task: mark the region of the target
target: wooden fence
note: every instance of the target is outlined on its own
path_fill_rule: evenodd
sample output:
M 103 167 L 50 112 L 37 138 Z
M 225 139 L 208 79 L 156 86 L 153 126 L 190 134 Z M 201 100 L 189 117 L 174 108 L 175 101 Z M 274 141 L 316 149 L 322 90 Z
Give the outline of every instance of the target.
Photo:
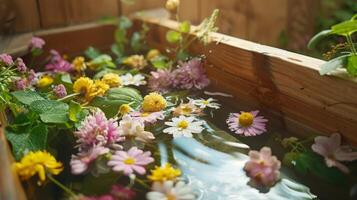
M 319 0 L 210 0 L 181 0 L 180 13 L 181 19 L 190 20 L 197 23 L 210 14 L 213 9 L 217 8 L 221 10 L 219 21 L 220 32 L 237 37 L 269 45 L 280 46 L 281 39 L 288 38 L 294 43 L 289 43 L 290 47 L 294 48 L 305 45 L 308 39 L 313 34 L 315 25 L 315 17 L 319 9 Z M 166 0 L 135 0 L 134 4 L 126 4 L 119 0 L 11 0 L 0 0 L 0 4 L 7 6 L 6 12 L 1 15 L 10 15 L 8 20 L 14 19 L 12 32 L 24 32 L 76 24 L 96 20 L 103 16 L 116 16 L 146 9 L 150 9 L 164 6 Z

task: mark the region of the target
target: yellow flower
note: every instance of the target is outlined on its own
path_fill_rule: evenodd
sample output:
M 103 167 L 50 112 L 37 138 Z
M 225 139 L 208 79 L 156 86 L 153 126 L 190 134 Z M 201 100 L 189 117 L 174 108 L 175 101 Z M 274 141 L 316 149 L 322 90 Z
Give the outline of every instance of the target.
M 177 7 L 179 6 L 180 2 L 179 0 L 167 0 L 165 6 L 165 7 L 168 11 L 175 12 L 177 11 Z
M 91 78 L 83 77 L 81 77 L 75 81 L 73 85 L 73 91 L 76 93 L 80 93 L 85 96 L 89 93 L 93 85 L 93 80 L 89 79 Z
M 155 182 L 155 181 L 162 182 L 171 180 L 175 180 L 177 177 L 181 175 L 181 171 L 178 169 L 173 168 L 168 162 L 165 166 L 161 167 L 156 166 L 154 170 L 151 170 L 151 175 L 148 176 L 148 179 Z
M 122 104 L 119 108 L 119 114 L 124 115 L 129 113 L 132 109 L 129 105 L 130 104 Z
M 161 95 L 157 93 L 153 92 L 145 96 L 143 101 L 142 104 L 142 108 L 144 112 L 155 112 L 163 110 L 166 107 L 167 103 L 164 97 Z
M 20 162 L 17 162 L 13 164 L 14 168 L 19 176 L 22 180 L 27 180 L 33 176 L 37 174 L 38 174 L 39 180 L 39 184 L 40 184 L 46 180 L 46 173 L 57 175 L 63 170 L 63 165 L 62 163 L 57 161 L 51 154 L 45 151 L 37 151 L 35 152 L 30 152 L 22 158 Z
M 107 73 L 109 74 L 105 74 L 102 78 L 102 81 L 107 84 L 111 87 L 117 87 L 121 85 L 122 85 L 122 81 L 118 74 L 112 73 Z
M 139 69 L 139 70 L 144 68 L 144 67 L 148 65 L 148 64 L 143 55 L 133 55 L 131 56 L 130 56 L 125 59 L 124 58 L 123 64 L 125 64 L 131 66 L 132 68 Z
M 72 64 L 75 70 L 78 72 L 84 71 L 86 69 L 85 58 L 81 56 L 77 57 L 72 61 Z
M 149 60 L 151 60 L 155 58 L 160 55 L 160 51 L 156 49 L 152 49 L 147 53 L 146 58 Z
M 109 85 L 104 82 L 100 80 L 95 80 L 95 81 L 91 88 L 90 89 L 89 93 L 87 93 L 86 98 L 87 101 L 89 101 L 93 99 L 94 97 L 99 96 L 103 96 L 107 91 L 110 88 Z
M 202 110 L 196 106 L 192 103 L 183 103 L 181 104 L 173 110 L 173 114 L 174 116 L 187 115 L 187 116 L 192 115 L 200 115 L 202 114 Z
M 42 78 L 38 80 L 37 85 L 37 86 L 42 88 L 45 87 L 46 87 L 50 85 L 54 82 L 54 80 L 51 76 L 45 75 L 41 77 Z

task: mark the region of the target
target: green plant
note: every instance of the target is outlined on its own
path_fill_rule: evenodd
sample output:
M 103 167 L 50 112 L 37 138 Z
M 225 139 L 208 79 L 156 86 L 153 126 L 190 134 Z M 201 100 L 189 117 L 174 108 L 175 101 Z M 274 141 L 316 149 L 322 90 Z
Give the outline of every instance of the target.
M 357 13 L 352 18 L 348 20 L 332 26 L 330 29 L 322 31 L 314 36 L 309 42 L 308 47 L 312 49 L 316 48 L 317 44 L 323 40 L 333 35 L 342 36 L 345 40 L 346 44 L 341 45 L 337 45 L 337 49 L 335 46 L 332 50 L 334 54 L 340 46 L 342 50 L 346 50 L 345 52 L 341 52 L 341 55 L 329 61 L 321 66 L 320 73 L 322 76 L 338 68 L 345 68 L 350 75 L 355 76 L 357 75 L 357 49 L 356 45 L 353 41 L 353 35 L 357 30 Z

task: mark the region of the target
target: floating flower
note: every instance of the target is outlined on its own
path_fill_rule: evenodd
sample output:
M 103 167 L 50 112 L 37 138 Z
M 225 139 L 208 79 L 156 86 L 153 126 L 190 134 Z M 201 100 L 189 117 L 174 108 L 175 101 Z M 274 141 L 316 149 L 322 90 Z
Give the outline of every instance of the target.
M 83 96 L 88 96 L 94 83 L 90 78 L 85 77 L 81 77 L 75 81 L 73 85 L 73 90 L 75 93 L 79 93 Z
M 109 149 L 105 147 L 101 146 L 95 146 L 86 151 L 82 151 L 80 152 L 76 155 L 72 155 L 72 157 L 70 161 L 71 170 L 72 174 L 81 174 L 85 172 L 88 168 L 91 163 L 96 160 L 99 156 L 104 154 L 109 153 Z
M 169 92 L 172 87 L 173 81 L 173 76 L 171 71 L 167 70 L 163 70 L 159 69 L 161 70 L 151 72 L 151 75 L 148 81 L 148 86 L 150 90 L 150 91 L 154 91 L 158 92 L 165 93 Z
M 152 190 L 152 191 L 147 193 L 146 196 L 148 200 L 193 200 L 197 199 L 193 191 L 190 186 L 181 181 L 175 183 L 172 181 L 166 181 L 162 183 L 158 182 L 153 183 Z
M 349 173 L 349 169 L 343 164 L 338 161 L 353 161 L 357 159 L 357 152 L 353 152 L 351 148 L 348 146 L 341 146 L 341 137 L 338 133 L 334 133 L 336 134 L 333 134 L 329 137 L 322 136 L 318 136 L 315 138 L 315 142 L 311 147 L 313 151 L 319 154 L 325 158 L 326 165 L 329 167 L 336 167 L 340 170 L 345 173 Z
M 187 103 L 181 103 L 180 105 L 173 109 L 173 115 L 175 116 L 186 115 L 184 116 L 198 115 L 202 115 L 202 109 L 199 108 L 195 105 L 194 105 L 192 101 L 191 101 Z
M 143 55 L 133 55 L 131 56 L 130 56 L 124 59 L 123 64 L 128 65 L 133 68 L 136 69 L 140 70 L 147 66 L 148 64 Z
M 142 110 L 145 112 L 157 112 L 163 110 L 167 105 L 167 103 L 164 97 L 161 95 L 155 92 L 154 92 L 145 96 L 143 101 L 142 104 Z
M 261 148 L 260 152 L 256 151 L 250 151 L 249 154 L 250 160 L 245 164 L 244 169 L 254 185 L 261 186 L 270 187 L 274 185 L 279 179 L 280 174 L 279 170 L 281 166 L 281 164 L 279 160 L 274 156 L 272 156 L 271 149 L 268 147 L 264 147 L 262 148 Z
M 117 87 L 123 84 L 122 83 L 122 82 L 118 74 L 112 73 L 108 73 L 106 74 L 102 77 L 102 81 L 107 84 L 111 87 Z
M 62 58 L 60 54 L 56 51 L 55 50 L 51 50 L 50 52 L 52 57 L 51 58 L 50 62 L 45 66 L 46 70 L 50 70 L 56 72 L 67 72 L 71 70 L 72 70 L 73 66 L 69 62 Z
M 77 142 L 79 145 L 80 149 L 87 149 L 96 145 L 104 145 L 109 146 L 117 142 L 123 141 L 124 139 L 120 133 L 117 122 L 113 119 L 107 119 L 102 111 L 98 110 L 92 115 L 87 116 L 82 123 L 79 129 L 73 134 L 78 138 Z
M 59 98 L 62 98 L 66 96 L 67 94 L 67 92 L 65 86 L 62 84 L 58 84 L 60 85 L 55 86 L 53 89 L 54 94 Z
M 146 142 L 149 140 L 155 139 L 154 135 L 150 132 L 144 130 L 145 128 L 144 124 L 139 121 L 134 119 L 130 116 L 128 115 L 124 115 L 122 119 L 119 123 L 119 128 L 120 134 L 126 137 L 127 138 L 133 138 L 140 141 Z
M 219 105 L 221 104 L 214 102 L 218 100 L 211 98 L 207 98 L 209 99 L 191 99 L 189 100 L 193 102 L 192 103 L 202 109 L 206 108 L 206 107 L 215 109 L 219 109 L 221 105 Z
M 135 112 L 131 112 L 130 115 L 131 116 L 136 120 L 137 120 L 143 123 L 153 124 L 154 123 L 158 120 L 163 120 L 165 117 L 163 111 L 153 112 L 145 112 L 133 111 Z
M 169 122 L 165 122 L 166 125 L 170 126 L 170 127 L 163 130 L 164 133 L 172 134 L 174 138 L 179 137 L 192 137 L 192 133 L 200 133 L 202 132 L 204 128 L 202 126 L 205 122 L 201 120 L 198 120 L 194 117 L 186 117 L 182 115 L 181 116 L 174 118 L 171 119 L 173 120 Z
M 42 38 L 36 37 L 32 37 L 31 41 L 29 45 L 29 48 L 31 51 L 35 49 L 42 49 L 45 44 L 45 42 Z
M 92 99 L 97 96 L 102 96 L 109 90 L 110 86 L 104 82 L 100 80 L 95 80 L 89 91 L 89 93 L 87 93 L 86 99 L 90 101 Z
M 124 200 L 131 200 L 135 198 L 136 194 L 136 192 L 129 188 L 125 187 L 121 185 L 113 185 L 110 193 L 115 199 Z
M 167 0 L 165 6 L 166 9 L 171 12 L 176 12 L 178 7 L 179 7 L 180 1 L 178 0 Z
M 187 62 L 182 64 L 180 67 L 173 71 L 173 75 L 174 77 L 173 82 L 173 86 L 180 89 L 202 89 L 209 85 L 209 80 L 205 74 L 205 70 L 204 70 L 202 61 L 198 58 L 194 58 Z
M 181 175 L 181 171 L 172 167 L 171 164 L 167 163 L 165 165 L 160 167 L 156 166 L 154 170 L 151 170 L 151 175 L 148 176 L 148 179 L 154 182 L 158 182 L 173 181 L 178 177 Z
M 77 56 L 79 57 L 74 57 L 76 58 L 72 61 L 72 65 L 74 69 L 78 72 L 82 72 L 82 71 L 86 70 L 87 67 L 85 62 L 85 58 L 81 56 Z
M 15 85 L 17 90 L 22 90 L 26 89 L 28 85 L 26 84 L 28 84 L 27 79 L 22 78 L 18 80 L 16 80 Z
M 148 165 L 148 164 L 153 162 L 154 160 L 151 156 L 151 152 L 148 151 L 144 152 L 136 147 L 132 147 L 128 152 L 122 151 L 116 151 L 114 155 L 113 154 L 108 164 L 108 165 L 113 167 L 113 171 L 117 171 L 118 172 L 123 171 L 124 174 L 127 175 L 133 174 L 135 172 L 141 175 L 145 174 L 146 172 L 144 166 Z
M 11 56 L 7 54 L 0 54 L 0 62 L 4 63 L 5 65 L 9 66 L 13 64 L 13 60 Z
M 23 61 L 23 59 L 21 58 L 17 58 L 16 60 L 17 70 L 22 73 L 26 72 L 27 68 L 27 67 Z
M 268 120 L 266 119 L 262 116 L 257 116 L 259 112 L 260 111 L 250 111 L 252 112 L 231 113 L 229 117 L 226 121 L 229 127 L 229 129 L 237 134 L 241 135 L 242 134 L 245 136 L 254 136 L 259 135 L 265 132 L 266 132 L 266 124 L 265 124 Z
M 128 114 L 134 110 L 130 107 L 130 105 L 128 104 L 122 104 L 119 108 L 119 114 L 122 116 L 126 115 L 127 114 Z
M 14 167 L 17 173 L 22 180 L 27 180 L 33 176 L 37 174 L 38 174 L 39 180 L 39 184 L 40 184 L 46 180 L 46 173 L 57 175 L 63 170 L 63 166 L 61 162 L 59 162 L 49 153 L 45 151 L 39 151 L 33 152 L 31 151 L 23 157 L 20 161 L 21 162 L 15 162 Z
M 127 73 L 127 74 L 120 76 L 121 79 L 124 86 L 130 85 L 141 86 L 139 85 L 144 85 L 146 84 L 145 77 L 143 75 L 139 74 L 134 75 L 134 77 L 131 73 Z
M 38 81 L 37 84 L 38 87 L 42 88 L 50 86 L 54 81 L 54 80 L 51 76 L 47 75 L 42 76 Z
M 147 54 L 146 56 L 147 60 L 151 60 L 156 58 L 156 57 L 160 55 L 160 51 L 156 49 L 151 49 Z

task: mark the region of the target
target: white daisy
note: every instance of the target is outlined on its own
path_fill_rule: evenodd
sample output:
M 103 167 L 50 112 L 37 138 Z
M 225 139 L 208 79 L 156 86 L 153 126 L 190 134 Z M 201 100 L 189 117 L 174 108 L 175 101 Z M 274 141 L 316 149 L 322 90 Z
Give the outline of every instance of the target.
M 188 185 L 181 181 L 176 183 L 175 185 L 173 181 L 166 181 L 162 183 L 158 182 L 154 182 L 152 187 L 152 191 L 148 192 L 146 196 L 148 200 L 192 200 L 196 199 L 196 197 L 192 190 Z
M 192 133 L 200 133 L 202 132 L 204 128 L 202 126 L 205 122 L 201 120 L 198 120 L 194 117 L 186 117 L 182 115 L 181 116 L 174 118 L 172 118 L 172 121 L 166 122 L 164 123 L 169 126 L 171 126 L 163 130 L 164 133 L 172 134 L 174 138 L 183 136 L 186 137 L 192 137 Z
M 144 85 L 146 84 L 145 77 L 141 74 L 137 74 L 133 76 L 131 73 L 127 73 L 127 74 L 120 76 L 121 79 L 123 83 L 123 85 L 127 86 L 128 85 L 133 85 L 137 86 Z
M 203 99 L 190 99 L 189 97 L 189 100 L 193 102 L 193 104 L 197 106 L 202 109 L 206 108 L 207 107 L 217 109 L 219 109 L 221 105 L 219 105 L 221 104 L 214 102 L 218 100 L 211 98 L 205 99 L 207 100 Z

